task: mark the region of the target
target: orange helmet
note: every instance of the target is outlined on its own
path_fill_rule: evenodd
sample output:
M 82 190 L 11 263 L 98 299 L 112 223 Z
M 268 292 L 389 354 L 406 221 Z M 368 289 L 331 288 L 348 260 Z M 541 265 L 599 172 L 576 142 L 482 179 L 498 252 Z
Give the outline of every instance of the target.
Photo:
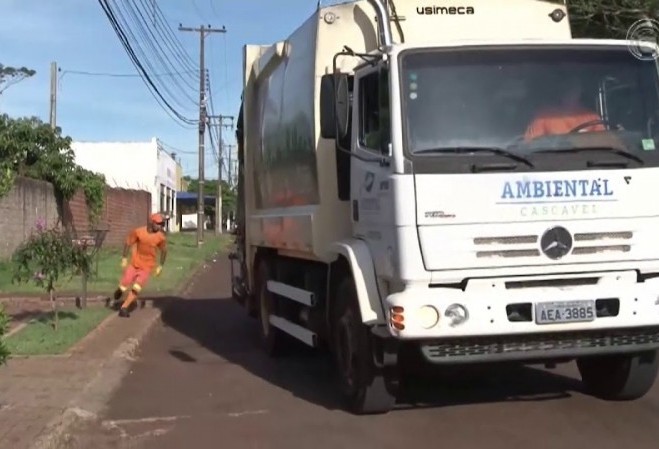
M 162 215 L 158 213 L 153 213 L 150 218 L 152 222 L 156 224 L 161 225 L 164 223 L 164 219 Z

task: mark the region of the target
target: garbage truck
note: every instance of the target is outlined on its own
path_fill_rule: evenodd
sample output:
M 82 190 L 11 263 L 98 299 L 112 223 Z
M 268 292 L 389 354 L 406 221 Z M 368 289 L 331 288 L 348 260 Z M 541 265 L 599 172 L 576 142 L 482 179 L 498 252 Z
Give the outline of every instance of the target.
M 659 85 L 656 44 L 630 38 L 626 40 L 573 38 L 566 3 L 540 0 L 433 0 L 360 0 L 320 7 L 285 40 L 266 45 L 244 45 L 244 86 L 236 131 L 239 151 L 238 224 L 232 262 L 233 296 L 258 323 L 264 349 L 274 357 L 305 345 L 332 353 L 338 384 L 347 408 L 356 414 L 385 413 L 393 409 L 399 396 L 403 349 L 411 350 L 426 368 L 485 366 L 499 362 L 547 365 L 575 361 L 583 384 L 592 395 L 607 400 L 635 400 L 652 388 L 659 364 L 659 201 L 651 199 L 659 192 Z

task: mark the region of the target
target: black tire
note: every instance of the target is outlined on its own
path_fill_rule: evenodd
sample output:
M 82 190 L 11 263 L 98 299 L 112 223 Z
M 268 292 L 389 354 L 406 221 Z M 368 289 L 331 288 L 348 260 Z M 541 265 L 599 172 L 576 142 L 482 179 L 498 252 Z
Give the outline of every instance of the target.
M 658 372 L 659 364 L 659 359 L 657 351 L 651 351 L 638 354 L 627 354 L 577 359 L 577 365 L 586 389 L 593 395 L 602 399 L 616 401 L 625 401 L 638 399 L 644 396 L 652 387 Z
M 347 409 L 356 414 L 370 414 L 387 413 L 395 406 L 396 396 L 389 391 L 393 382 L 393 374 L 377 367 L 374 362 L 374 351 L 373 336 L 367 326 L 363 324 L 359 309 L 353 280 L 348 277 L 342 281 L 337 290 L 335 301 L 334 326 L 334 351 L 338 373 L 339 386 Z
M 245 301 L 245 308 L 248 316 L 252 318 L 256 318 L 259 316 L 258 299 L 255 294 L 247 294 Z
M 266 353 L 273 357 L 279 356 L 283 354 L 287 348 L 288 344 L 288 336 L 279 329 L 270 324 L 269 320 L 270 314 L 276 314 L 276 299 L 272 293 L 267 289 L 267 280 L 272 279 L 269 264 L 266 260 L 261 260 L 257 266 L 255 292 L 254 298 L 257 303 L 258 311 L 260 333 L 263 347 Z

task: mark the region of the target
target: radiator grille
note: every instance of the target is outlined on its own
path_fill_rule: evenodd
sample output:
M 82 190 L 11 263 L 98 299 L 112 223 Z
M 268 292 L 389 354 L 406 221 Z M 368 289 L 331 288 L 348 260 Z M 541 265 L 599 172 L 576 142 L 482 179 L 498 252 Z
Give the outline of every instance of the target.
M 541 353 L 555 352 L 563 352 L 567 353 L 571 351 L 582 352 L 586 350 L 594 351 L 614 348 L 618 349 L 653 346 L 659 347 L 659 328 L 640 328 L 619 330 L 548 333 L 543 334 L 447 339 L 427 342 L 422 345 L 422 350 L 428 359 L 435 362 L 449 362 L 463 359 L 519 358 L 529 355 L 535 356 Z
M 473 239 L 473 243 L 476 248 L 476 258 L 526 258 L 542 256 L 539 246 L 540 235 L 520 235 L 518 236 L 500 236 L 478 237 Z M 574 256 L 580 256 L 607 253 L 629 253 L 632 247 L 631 242 L 634 235 L 631 231 L 580 233 L 574 234 L 574 246 L 570 254 Z

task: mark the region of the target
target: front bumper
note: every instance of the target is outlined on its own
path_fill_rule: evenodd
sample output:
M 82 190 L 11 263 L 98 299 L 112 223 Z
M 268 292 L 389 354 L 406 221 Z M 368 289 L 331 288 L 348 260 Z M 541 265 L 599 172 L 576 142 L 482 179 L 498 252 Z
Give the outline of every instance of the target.
M 455 288 L 411 288 L 388 296 L 384 302 L 389 334 L 397 339 L 418 341 L 422 352 L 429 361 L 439 363 L 487 362 L 508 360 L 547 359 L 659 349 L 659 278 L 638 282 L 636 271 L 591 273 L 568 276 L 547 276 L 471 280 L 464 290 Z M 536 304 L 551 301 L 572 301 L 576 300 L 595 300 L 599 308 L 601 304 L 613 305 L 607 313 L 599 312 L 593 321 L 564 323 L 540 324 L 536 322 Z M 454 304 L 461 304 L 467 311 L 467 320 L 457 325 L 446 314 L 447 309 Z M 435 325 L 429 317 L 428 306 L 436 310 L 439 318 Z M 524 305 L 527 314 L 510 314 Z M 524 287 L 540 283 L 545 286 Z M 419 313 L 423 307 L 426 313 Z

